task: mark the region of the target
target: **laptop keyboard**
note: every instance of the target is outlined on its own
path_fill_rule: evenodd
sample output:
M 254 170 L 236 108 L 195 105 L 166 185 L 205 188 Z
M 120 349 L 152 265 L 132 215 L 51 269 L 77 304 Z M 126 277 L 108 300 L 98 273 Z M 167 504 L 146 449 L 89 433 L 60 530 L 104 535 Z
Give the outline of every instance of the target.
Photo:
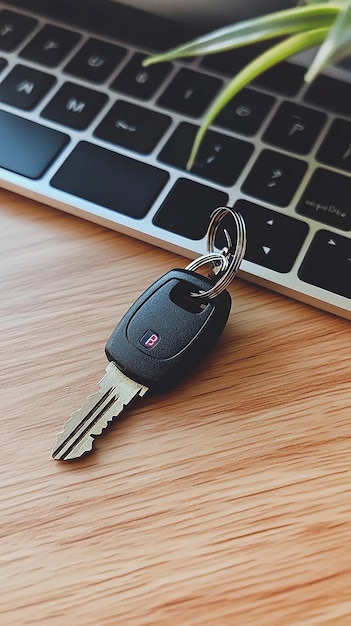
M 203 114 L 224 83 L 257 51 L 246 49 L 183 63 L 164 63 L 145 69 L 141 64 L 148 51 L 115 42 L 19 11 L 0 5 L 0 185 L 69 212 L 190 257 L 205 251 L 205 236 L 210 213 L 219 205 L 234 206 L 246 218 L 248 245 L 241 272 L 242 277 L 351 320 L 351 85 L 339 76 L 322 75 L 307 89 L 303 82 L 304 68 L 297 63 L 285 62 L 262 75 L 228 104 L 206 135 L 191 173 L 185 169 L 190 149 Z

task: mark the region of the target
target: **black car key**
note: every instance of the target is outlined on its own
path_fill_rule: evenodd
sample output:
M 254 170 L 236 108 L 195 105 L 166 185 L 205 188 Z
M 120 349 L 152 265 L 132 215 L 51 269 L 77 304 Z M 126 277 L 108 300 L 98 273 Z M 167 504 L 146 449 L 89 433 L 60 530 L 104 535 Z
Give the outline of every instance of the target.
M 62 460 L 78 458 L 92 449 L 94 438 L 101 434 L 111 420 L 118 416 L 137 396 L 143 396 L 147 391 L 162 392 L 173 386 L 191 370 L 211 348 L 223 330 L 230 312 L 231 298 L 226 289 L 213 299 L 192 298 L 192 293 L 208 290 L 213 284 L 210 280 L 193 271 L 173 269 L 153 284 L 140 296 L 123 317 L 108 340 L 105 350 L 110 363 L 106 374 L 99 383 L 100 390 L 87 398 L 82 408 L 72 414 L 62 433 L 58 434 L 56 447 L 53 451 L 53 458 Z
M 89 396 L 83 406 L 72 414 L 63 431 L 58 434 L 56 445 L 52 453 L 53 459 L 64 460 L 75 459 L 92 450 L 94 440 L 110 423 L 116 417 L 139 396 L 143 396 L 147 391 L 162 392 L 176 384 L 202 359 L 215 343 L 225 326 L 231 307 L 231 296 L 220 283 L 228 274 L 228 259 L 223 252 L 202 256 L 187 267 L 196 268 L 215 259 L 221 263 L 218 274 L 218 283 L 189 269 L 174 269 L 162 276 L 141 295 L 122 318 L 107 342 L 105 350 L 109 363 L 105 375 L 99 383 L 100 390 Z M 238 265 L 238 254 L 231 255 L 234 260 L 235 272 Z

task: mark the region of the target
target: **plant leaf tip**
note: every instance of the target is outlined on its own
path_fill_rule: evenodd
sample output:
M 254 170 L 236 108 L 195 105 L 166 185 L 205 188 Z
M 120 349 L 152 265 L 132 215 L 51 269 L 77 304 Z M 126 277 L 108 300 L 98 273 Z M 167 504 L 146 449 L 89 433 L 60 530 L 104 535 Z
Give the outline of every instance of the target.
M 161 62 L 164 60 L 163 56 L 159 55 L 153 55 L 155 56 L 150 56 L 145 58 L 142 62 L 142 66 L 145 67 Z

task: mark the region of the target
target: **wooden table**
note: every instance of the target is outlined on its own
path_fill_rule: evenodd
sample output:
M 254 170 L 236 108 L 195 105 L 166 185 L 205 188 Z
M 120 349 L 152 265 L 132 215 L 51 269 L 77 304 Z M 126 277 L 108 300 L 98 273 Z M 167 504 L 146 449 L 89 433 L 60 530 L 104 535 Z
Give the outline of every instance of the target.
M 172 267 L 185 265 L 184 259 L 11 194 L 0 191 L 1 285 L 1 433 L 0 626 L 125 626 L 230 626 L 351 625 L 351 454 L 350 323 L 236 279 L 232 286 L 233 308 L 228 325 L 216 348 L 190 378 L 166 395 L 146 397 L 97 441 L 95 452 L 76 463 L 63 463 L 50 459 L 56 435 L 70 415 L 96 387 L 105 370 L 104 344 L 117 321 L 134 299 L 152 281 Z

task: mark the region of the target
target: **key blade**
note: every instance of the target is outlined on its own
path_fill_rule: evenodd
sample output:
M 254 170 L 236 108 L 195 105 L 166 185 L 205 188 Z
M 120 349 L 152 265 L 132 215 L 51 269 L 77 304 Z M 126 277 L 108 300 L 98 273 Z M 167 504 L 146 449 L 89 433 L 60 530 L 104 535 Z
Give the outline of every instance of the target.
M 69 460 L 76 459 L 91 451 L 93 447 L 94 439 L 101 434 L 111 421 L 121 413 L 138 396 L 142 397 L 147 392 L 148 388 L 134 381 L 123 374 L 111 361 L 106 369 L 106 374 L 99 382 L 100 390 L 89 396 L 81 408 L 73 412 L 62 432 L 58 433 L 56 444 L 52 452 L 52 457 L 57 460 Z

